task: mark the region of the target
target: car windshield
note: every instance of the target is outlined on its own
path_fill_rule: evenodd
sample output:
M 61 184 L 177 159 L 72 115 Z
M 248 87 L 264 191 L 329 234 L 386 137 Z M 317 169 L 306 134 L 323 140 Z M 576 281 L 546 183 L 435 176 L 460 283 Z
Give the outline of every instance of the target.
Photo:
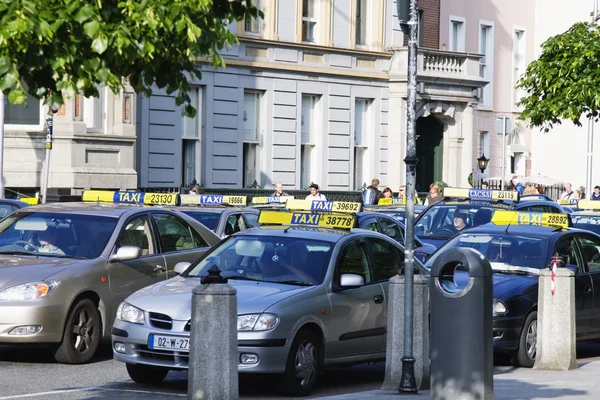
M 71 214 L 35 212 L 22 212 L 12 214 L 0 222 L 0 254 L 28 254 L 58 257 L 79 258 L 98 258 L 106 246 L 118 222 L 117 218 L 111 217 Z
M 462 204 L 446 204 L 429 208 L 426 212 L 419 216 L 419 220 L 415 227 L 415 235 L 422 239 L 426 238 L 428 239 L 447 240 L 458 232 L 465 229 L 479 226 L 490 222 L 494 212 L 497 208 L 490 206 L 476 206 L 466 203 Z
M 573 227 L 576 228 L 587 230 L 600 234 L 600 215 L 577 215 L 571 214 L 572 221 L 573 223 Z
M 452 248 L 472 248 L 477 250 L 483 254 L 490 262 L 494 270 L 504 270 L 508 271 L 513 267 L 519 267 L 522 269 L 528 269 L 540 270 L 547 267 L 548 239 L 531 237 L 509 235 L 505 234 L 464 233 L 450 240 L 433 255 L 426 263 L 429 270 L 432 267 L 435 260 L 444 250 Z
M 217 228 L 221 213 L 210 212 L 188 211 L 182 211 L 186 214 L 190 216 L 214 232 Z
M 8 204 L 0 204 L 0 218 L 3 218 L 8 215 L 14 211 L 16 207 L 14 207 Z
M 287 238 L 279 236 L 249 236 L 245 235 L 232 237 L 218 246 L 204 258 L 188 273 L 187 277 L 202 277 L 208 274 L 207 270 L 215 264 L 222 271 L 221 275 L 230 279 L 243 279 L 267 282 L 274 282 L 305 285 L 315 285 L 323 282 L 327 269 L 333 245 L 327 242 L 297 238 Z

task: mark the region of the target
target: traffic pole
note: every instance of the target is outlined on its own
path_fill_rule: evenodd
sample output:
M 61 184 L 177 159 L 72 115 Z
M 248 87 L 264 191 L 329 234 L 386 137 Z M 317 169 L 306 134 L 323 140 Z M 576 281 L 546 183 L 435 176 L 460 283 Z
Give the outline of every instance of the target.
M 42 184 L 42 204 L 46 204 L 47 191 L 49 179 L 50 156 L 50 152 L 52 149 L 53 136 L 54 122 L 54 116 L 58 111 L 59 107 L 53 104 L 51 107 L 51 116 L 46 119 L 47 130 L 46 135 L 45 146 L 46 150 L 45 155 L 44 176 Z
M 5 117 L 4 119 L 5 107 L 5 97 L 2 91 L 0 89 L 0 199 L 5 199 L 5 188 L 4 183 L 3 164 L 4 142 L 4 123 Z

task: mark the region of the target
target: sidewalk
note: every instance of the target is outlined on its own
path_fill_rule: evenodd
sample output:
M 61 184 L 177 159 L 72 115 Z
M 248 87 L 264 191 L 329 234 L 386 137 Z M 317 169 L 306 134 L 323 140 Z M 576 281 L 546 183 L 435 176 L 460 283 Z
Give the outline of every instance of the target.
M 495 367 L 494 372 L 494 400 L 540 400 L 545 399 L 574 400 L 593 400 L 600 399 L 600 358 L 579 360 L 579 369 L 570 371 L 540 371 L 531 369 L 506 367 Z M 397 391 L 376 390 L 349 394 L 316 398 L 312 400 L 388 400 L 392 399 L 419 400 L 430 399 L 430 390 L 424 390 L 415 395 L 400 395 Z M 455 400 L 445 398 L 442 400 Z

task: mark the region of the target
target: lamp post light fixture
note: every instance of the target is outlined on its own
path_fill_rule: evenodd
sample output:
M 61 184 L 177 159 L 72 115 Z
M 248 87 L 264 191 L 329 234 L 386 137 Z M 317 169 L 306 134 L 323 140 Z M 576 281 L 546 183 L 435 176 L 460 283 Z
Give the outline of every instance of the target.
M 485 154 L 483 154 L 477 159 L 478 165 L 478 166 L 482 174 L 483 174 L 487 167 L 490 160 L 490 159 L 485 157 Z M 483 183 L 483 177 L 481 178 L 480 187 L 481 187 Z

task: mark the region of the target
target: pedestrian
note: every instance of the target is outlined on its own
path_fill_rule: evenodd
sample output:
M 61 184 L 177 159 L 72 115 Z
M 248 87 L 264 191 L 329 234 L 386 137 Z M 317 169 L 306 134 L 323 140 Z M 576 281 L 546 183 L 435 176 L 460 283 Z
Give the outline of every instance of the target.
M 310 192 L 310 194 L 306 196 L 306 200 L 326 200 L 326 196 L 322 194 L 319 193 L 319 185 L 314 183 L 313 183 L 309 186 Z
M 382 195 L 378 188 L 380 184 L 380 182 L 377 178 L 373 178 L 371 184 L 363 191 L 362 198 L 363 205 L 366 206 L 374 205 L 378 204 L 379 197 Z
M 586 197 L 585 187 L 584 186 L 580 186 L 580 199 L 585 199 Z
M 600 186 L 596 185 L 594 188 L 594 190 L 591 195 L 590 199 L 593 200 L 600 200 Z
M 575 195 L 577 199 L 581 199 L 581 191 L 577 189 L 576 191 L 575 189 Z
M 527 195 L 528 194 L 539 194 L 538 191 L 533 184 L 529 183 L 528 183 L 525 188 L 523 192 L 523 194 Z
M 514 175 L 511 181 L 513 186 L 513 190 L 515 190 L 520 194 L 518 195 L 523 195 L 524 189 L 524 187 L 522 183 L 520 183 L 518 176 Z
M 488 182 L 484 181 L 483 183 L 482 181 L 481 188 L 481 189 L 486 190 L 490 189 L 489 188 L 489 186 Z
M 383 190 L 380 198 L 391 198 L 393 197 L 393 193 L 391 188 L 389 187 L 385 187 L 384 190 Z
M 285 197 L 289 196 L 288 194 L 283 191 L 283 187 L 281 182 L 276 182 L 274 185 L 275 189 L 274 193 L 270 196 L 275 197 Z
M 198 185 L 192 185 L 189 190 L 189 194 L 196 195 L 197 195 L 205 193 Z
M 438 202 L 442 199 L 441 195 L 441 191 L 439 187 L 436 183 L 432 183 L 429 188 L 429 192 L 427 196 L 426 197 L 424 204 L 426 206 L 431 205 Z
M 559 198 L 559 200 L 573 200 L 577 199 L 575 192 L 572 190 L 572 186 L 571 183 L 565 183 L 564 190 L 561 194 Z
M 403 185 L 399 187 L 398 198 L 400 199 L 404 199 L 406 196 L 406 187 L 407 186 Z M 421 202 L 417 195 L 416 191 L 415 194 L 414 203 L 418 205 L 421 205 Z M 404 201 L 401 203 L 405 204 L 406 202 Z

